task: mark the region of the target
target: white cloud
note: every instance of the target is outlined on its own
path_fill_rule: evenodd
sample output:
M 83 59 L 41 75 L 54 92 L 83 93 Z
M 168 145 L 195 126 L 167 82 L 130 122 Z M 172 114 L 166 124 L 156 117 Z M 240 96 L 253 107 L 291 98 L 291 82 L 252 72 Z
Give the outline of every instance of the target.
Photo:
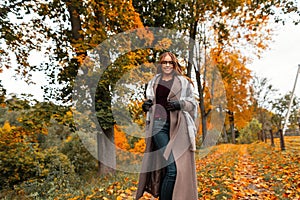
M 274 39 L 274 43 L 269 47 L 272 49 L 264 53 L 261 59 L 256 59 L 251 65 L 247 66 L 252 70 L 259 76 L 269 78 L 270 82 L 275 88 L 279 90 L 278 93 L 285 94 L 292 90 L 295 82 L 297 70 L 300 63 L 300 26 L 296 26 L 292 24 L 289 24 L 285 26 L 277 25 L 282 27 L 278 27 L 277 35 Z M 300 82 L 298 78 L 295 93 L 295 95 L 299 97 L 300 95 Z

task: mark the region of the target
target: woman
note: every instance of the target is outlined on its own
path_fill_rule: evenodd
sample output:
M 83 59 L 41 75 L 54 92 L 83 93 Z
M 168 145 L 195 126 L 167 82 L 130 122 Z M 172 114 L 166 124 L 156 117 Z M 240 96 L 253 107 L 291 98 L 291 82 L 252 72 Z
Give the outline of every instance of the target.
M 165 52 L 160 56 L 158 68 L 158 72 L 152 80 L 148 84 L 146 92 L 147 99 L 142 106 L 144 112 L 147 112 L 146 123 L 146 149 L 142 164 L 142 171 L 140 174 L 138 189 L 136 195 L 136 199 L 142 197 L 145 191 L 162 200 L 192 200 L 197 199 L 197 188 L 195 164 L 194 156 L 196 127 L 194 122 L 197 116 L 197 104 L 193 96 L 192 85 L 190 81 L 185 77 L 181 75 L 181 71 L 176 56 L 170 52 Z

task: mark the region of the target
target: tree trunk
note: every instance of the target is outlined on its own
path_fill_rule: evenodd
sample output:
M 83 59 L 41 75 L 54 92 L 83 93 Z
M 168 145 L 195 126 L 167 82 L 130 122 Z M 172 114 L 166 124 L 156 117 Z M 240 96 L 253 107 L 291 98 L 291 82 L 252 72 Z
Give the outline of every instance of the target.
M 194 51 L 195 41 L 197 30 L 197 21 L 193 21 L 195 22 L 191 22 L 190 27 L 189 33 L 190 37 L 189 42 L 189 57 L 187 69 L 187 76 L 191 78 L 191 73 L 193 64 L 195 64 L 193 60 L 194 58 Z M 200 69 L 197 70 L 200 71 Z
M 202 131 L 202 143 L 203 141 L 204 143 L 207 132 L 207 115 L 205 111 L 204 94 L 200 77 L 200 73 L 198 72 L 196 72 L 196 76 L 198 88 L 199 96 L 199 104 L 201 117 Z
M 265 130 L 262 130 L 262 140 L 263 142 L 267 142 L 267 139 Z
M 223 129 L 224 135 L 224 139 L 225 143 L 229 143 L 228 137 L 225 124 L 224 123 Z
M 263 138 L 263 133 L 264 135 L 263 130 L 261 130 L 259 136 L 259 140 L 263 142 L 264 141 Z
M 82 48 L 81 45 L 75 45 L 82 41 L 84 37 L 81 33 L 82 29 L 82 23 L 80 17 L 80 11 L 82 4 L 82 2 L 81 1 L 73 0 L 66 0 L 66 4 L 68 9 L 69 17 L 70 15 L 71 28 L 72 38 L 70 42 L 75 49 L 77 57 L 84 56 L 82 59 L 83 61 L 87 53 L 86 49 Z M 82 63 L 76 62 L 80 65 Z
M 197 84 L 199 96 L 199 104 L 201 117 L 202 137 L 202 143 L 203 141 L 204 143 L 207 132 L 207 115 L 205 112 L 204 96 L 203 87 L 204 87 L 202 84 L 200 70 L 200 61 L 197 63 L 195 63 L 194 58 L 194 48 L 198 22 L 197 21 L 191 22 L 190 26 L 189 35 L 190 33 L 189 50 L 189 60 L 187 68 L 187 76 L 190 77 L 191 77 L 191 73 L 193 64 L 195 65 L 199 65 L 197 69 L 196 67 L 195 70 Z
M 232 137 L 232 143 L 235 144 L 236 136 L 235 138 L 234 123 L 234 113 L 232 111 L 228 111 L 229 117 L 230 126 L 230 130 Z
M 201 109 L 201 114 L 202 118 L 201 117 L 202 131 L 202 141 L 204 145 L 204 143 L 206 138 L 207 132 L 207 125 L 206 121 L 207 123 L 207 118 L 205 112 L 204 113 Z M 201 108 L 201 106 L 199 107 Z M 204 111 L 204 108 L 203 109 Z
M 106 130 L 103 130 L 103 133 L 98 133 L 97 136 L 97 145 L 98 165 L 98 173 L 99 175 L 103 174 L 114 173 L 116 168 L 116 161 L 115 157 L 116 153 L 114 142 L 114 133 L 113 128 L 110 128 Z
M 257 132 L 257 139 L 260 140 L 261 140 L 261 131 Z
M 99 174 L 113 173 L 116 168 L 116 152 L 114 140 L 114 120 L 111 105 L 112 98 L 110 94 L 110 83 L 106 82 L 104 84 L 102 79 L 100 79 L 96 92 L 95 101 L 95 108 L 97 115 L 98 120 L 101 128 L 101 132 L 97 136 L 98 171 Z M 108 76 L 103 76 L 106 77 Z
M 280 146 L 282 151 L 286 150 L 285 147 L 284 137 L 282 129 L 279 130 L 280 142 Z
M 273 147 L 275 147 L 274 141 L 274 137 L 273 134 L 272 129 L 270 129 L 270 133 L 271 145 Z
M 104 174 L 113 172 L 116 168 L 116 155 L 114 142 L 114 138 L 113 123 L 110 123 L 107 127 L 107 123 L 103 128 L 103 120 L 99 120 L 99 117 L 103 119 L 108 117 L 106 116 L 98 116 L 98 119 L 103 130 L 97 134 L 97 145 L 98 167 L 98 174 Z M 70 41 L 75 48 L 76 53 L 77 57 L 81 57 L 83 61 L 87 54 L 86 50 L 80 45 L 75 45 L 83 40 L 83 36 L 81 33 L 82 29 L 80 15 L 80 10 L 82 5 L 82 1 L 72 0 L 66 0 L 66 3 L 70 17 L 71 27 L 72 38 L 74 39 Z M 96 108 L 98 108 L 106 110 L 105 114 L 110 115 L 111 113 L 111 99 L 110 95 L 109 86 L 107 85 L 104 90 L 99 89 L 101 94 L 97 97 L 101 99 L 101 103 L 97 102 L 93 102 Z M 99 25 L 103 25 L 103 18 L 99 17 Z M 77 61 L 77 70 L 81 63 Z M 87 70 L 82 69 L 83 73 L 87 73 Z M 94 99 L 97 101 L 97 98 Z M 92 96 L 95 94 L 91 94 Z

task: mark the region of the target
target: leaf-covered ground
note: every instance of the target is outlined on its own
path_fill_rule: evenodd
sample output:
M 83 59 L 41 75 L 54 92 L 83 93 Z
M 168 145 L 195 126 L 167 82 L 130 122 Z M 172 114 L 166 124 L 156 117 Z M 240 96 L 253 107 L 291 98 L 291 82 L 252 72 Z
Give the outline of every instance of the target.
M 198 179 L 199 199 L 300 199 L 300 141 L 300 137 L 286 137 L 286 142 L 287 150 L 283 152 L 279 148 L 279 143 L 276 139 L 276 147 L 272 148 L 270 144 L 262 143 L 256 143 L 248 145 L 222 145 L 215 147 L 213 152 L 203 159 L 198 161 Z
M 271 147 L 269 140 L 267 143 L 260 142 L 247 145 L 242 145 L 224 144 L 213 147 L 205 152 L 197 152 L 197 172 L 199 199 L 296 199 L 300 199 L 300 135 L 293 137 L 285 137 L 286 150 L 281 152 L 278 138 L 275 141 L 275 147 Z M 55 199 L 66 199 L 73 200 L 78 199 L 128 200 L 133 199 L 137 188 L 138 174 L 129 174 L 121 172 L 117 172 L 116 174 L 103 177 L 98 177 L 93 175 L 77 183 L 79 189 L 63 193 L 60 192 Z M 156 199 L 146 193 L 142 199 Z
M 286 151 L 281 151 L 278 138 L 275 141 L 275 147 L 271 147 L 270 143 L 255 143 L 248 145 L 239 145 L 225 144 L 216 146 L 209 150 L 208 154 L 204 156 L 199 152 L 197 155 L 197 172 L 199 199 L 300 199 L 300 137 L 285 137 Z M 82 194 L 69 199 L 102 199 L 133 199 L 137 185 L 137 175 L 128 175 L 121 173 L 100 182 L 102 183 L 92 183 L 88 186 L 93 188 L 90 194 Z M 150 194 L 145 194 L 143 199 L 153 199 Z M 98 185 L 98 187 L 92 187 L 93 184 Z

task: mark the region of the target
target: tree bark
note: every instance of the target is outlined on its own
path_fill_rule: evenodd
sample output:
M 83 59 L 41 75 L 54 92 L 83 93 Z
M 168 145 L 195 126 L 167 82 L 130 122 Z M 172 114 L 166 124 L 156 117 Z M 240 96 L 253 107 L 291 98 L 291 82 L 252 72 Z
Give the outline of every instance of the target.
M 224 135 L 224 139 L 225 143 L 229 143 L 228 137 L 225 124 L 224 123 L 223 129 Z
M 200 66 L 198 66 L 198 70 L 195 66 L 196 79 L 198 88 L 199 98 L 199 104 L 201 117 L 202 137 L 202 143 L 203 141 L 204 143 L 207 132 L 207 113 L 205 112 L 204 95 L 204 86 L 201 80 L 200 71 Z M 187 76 L 190 77 L 191 77 L 191 73 L 193 64 L 195 65 L 198 63 L 194 63 L 193 58 L 194 60 L 194 48 L 198 22 L 196 21 L 195 21 L 190 24 L 190 28 L 189 32 L 190 36 L 189 47 L 189 57 L 187 69 Z
M 98 173 L 99 175 L 103 174 L 114 173 L 116 168 L 116 156 L 115 158 L 116 152 L 114 142 L 114 133 L 113 128 L 110 128 L 106 130 L 103 130 L 103 133 L 98 133 L 97 136 L 97 144 L 98 164 Z
M 232 137 L 232 143 L 235 144 L 236 136 L 235 137 L 234 124 L 234 113 L 232 111 L 228 111 L 229 116 L 230 128 L 231 133 Z
M 100 79 L 96 92 L 95 99 L 95 108 L 97 113 L 99 113 L 97 116 L 101 128 L 101 132 L 97 136 L 97 147 L 98 153 L 97 151 L 98 163 L 98 174 L 114 173 L 116 168 L 116 152 L 114 138 L 114 120 L 111 105 L 112 98 L 110 94 L 110 83 Z M 108 72 L 103 72 L 106 73 Z
M 280 140 L 280 146 L 282 151 L 286 150 L 285 147 L 284 137 L 282 129 L 279 130 Z
M 263 142 L 267 142 L 267 138 L 265 130 L 262 130 L 262 140 Z
M 114 141 L 114 137 L 113 124 L 111 123 L 108 127 L 104 126 L 100 119 L 100 125 L 102 129 L 97 135 L 97 146 L 98 168 L 98 173 L 101 174 L 111 173 L 115 171 L 116 165 L 116 155 Z M 82 5 L 82 1 L 72 0 L 67 0 L 66 3 L 70 17 L 72 38 L 71 43 L 75 44 L 82 41 L 84 37 L 81 33 L 82 29 L 82 23 L 80 17 L 80 8 Z M 104 107 L 96 105 L 100 103 L 98 102 L 96 97 L 95 99 L 96 102 L 93 102 L 94 106 L 97 108 L 108 110 L 108 111 L 103 113 L 108 114 L 111 107 L 111 99 L 110 95 L 109 86 L 108 86 L 99 93 L 103 93 L 97 97 L 101 99 L 101 103 Z M 79 46 L 75 49 L 77 57 L 85 56 L 82 59 L 82 61 L 87 54 L 87 51 Z M 103 16 L 99 16 L 99 26 L 103 25 Z M 88 70 L 83 68 L 83 73 L 87 74 Z M 79 67 L 81 63 L 77 62 L 77 70 Z M 100 118 L 105 117 L 104 115 Z M 96 94 L 91 94 L 92 96 Z
M 271 145 L 273 147 L 275 147 L 274 138 L 273 134 L 272 129 L 270 129 L 270 133 Z
M 260 140 L 261 140 L 261 131 L 257 132 L 257 139 Z

